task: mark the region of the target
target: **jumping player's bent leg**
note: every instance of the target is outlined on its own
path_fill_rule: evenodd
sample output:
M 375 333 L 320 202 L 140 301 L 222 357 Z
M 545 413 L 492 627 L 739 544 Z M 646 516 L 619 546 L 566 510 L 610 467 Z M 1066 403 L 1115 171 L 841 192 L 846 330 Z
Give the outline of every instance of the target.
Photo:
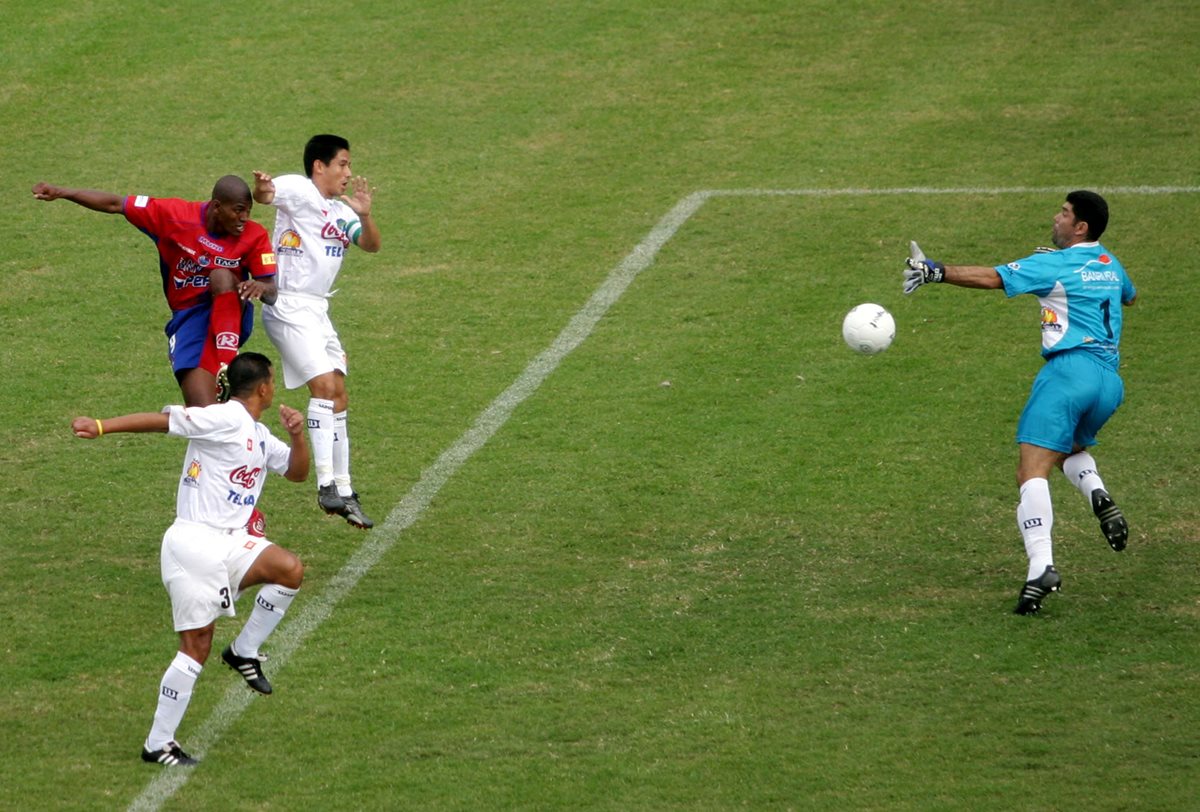
M 251 616 L 238 636 L 222 653 L 222 660 L 244 678 L 248 686 L 259 693 L 270 694 L 273 689 L 262 671 L 261 662 L 267 658 L 258 649 L 278 625 L 295 597 L 303 579 L 303 566 L 299 558 L 289 551 L 272 544 L 255 561 L 241 581 L 240 590 L 261 583 L 265 584 L 256 597 Z
M 1123 513 L 1109 494 L 1097 470 L 1095 458 L 1088 452 L 1082 449 L 1063 460 L 1062 470 L 1070 482 L 1089 500 L 1089 504 L 1098 520 L 1103 534 L 1113 550 L 1119 552 L 1126 547 L 1128 536 L 1128 525 Z

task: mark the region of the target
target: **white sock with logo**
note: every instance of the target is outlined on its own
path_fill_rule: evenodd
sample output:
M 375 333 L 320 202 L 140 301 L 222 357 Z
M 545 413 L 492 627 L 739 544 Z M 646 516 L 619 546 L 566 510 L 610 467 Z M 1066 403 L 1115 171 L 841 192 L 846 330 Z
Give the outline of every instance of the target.
M 1020 500 L 1017 510 L 1017 519 L 1029 560 L 1029 566 L 1027 580 L 1032 580 L 1041 576 L 1047 566 L 1053 565 L 1051 532 L 1053 523 L 1053 511 L 1047 479 L 1038 477 L 1027 480 L 1020 488 Z
M 1093 456 L 1087 451 L 1082 451 L 1071 455 L 1064 460 L 1063 471 L 1071 483 L 1090 501 L 1091 494 L 1094 490 L 1106 488 L 1096 469 L 1096 462 Z
M 175 658 L 166 670 L 160 683 L 158 702 L 151 729 L 145 743 L 145 748 L 150 751 L 162 750 L 169 742 L 174 741 L 177 729 L 186 711 L 196 682 L 203 666 L 182 652 L 177 652 Z
M 347 410 L 333 414 L 334 426 L 334 435 L 332 455 L 334 481 L 337 486 L 339 495 L 346 497 L 353 494 L 349 469 L 350 463 L 350 443 L 348 433 Z
M 298 591 L 273 584 L 266 584 L 258 592 L 251 615 L 241 632 L 232 644 L 233 654 L 243 657 L 258 657 L 259 648 L 278 625 Z
M 334 435 L 334 424 L 333 401 L 324 399 L 311 398 L 308 405 L 307 422 L 312 449 L 313 462 L 316 472 L 318 486 L 327 485 L 333 481 L 334 472 L 333 457 Z

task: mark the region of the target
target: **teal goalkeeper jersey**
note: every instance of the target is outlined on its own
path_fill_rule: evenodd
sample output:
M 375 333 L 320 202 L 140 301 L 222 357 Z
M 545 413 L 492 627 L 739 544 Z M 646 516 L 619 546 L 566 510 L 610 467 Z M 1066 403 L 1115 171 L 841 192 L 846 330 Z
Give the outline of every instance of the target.
M 1010 297 L 1028 293 L 1036 296 L 1041 305 L 1042 354 L 1046 357 L 1068 350 L 1082 348 L 1092 353 L 1101 361 L 1115 370 L 1119 365 L 1119 345 L 1122 327 L 1122 306 L 1134 300 L 1136 290 L 1120 261 L 1097 242 L 1075 244 L 1068 248 L 1033 255 L 995 268 L 1002 280 L 1006 294 Z

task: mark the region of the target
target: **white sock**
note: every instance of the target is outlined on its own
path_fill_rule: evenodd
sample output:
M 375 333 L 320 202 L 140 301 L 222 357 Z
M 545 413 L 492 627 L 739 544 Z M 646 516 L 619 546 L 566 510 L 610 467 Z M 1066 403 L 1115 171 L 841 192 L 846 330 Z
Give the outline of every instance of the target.
M 1096 461 L 1088 451 L 1081 451 L 1067 457 L 1063 464 L 1063 470 L 1069 481 L 1090 501 L 1091 493 L 1097 489 L 1105 489 L 1104 484 L 1096 469 Z
M 273 584 L 266 584 L 258 592 L 251 615 L 239 635 L 232 643 L 233 653 L 242 657 L 258 657 L 259 648 L 280 622 L 298 591 Z
M 182 652 L 178 652 L 161 679 L 157 706 L 151 729 L 145 743 L 145 749 L 152 751 L 163 749 L 169 742 L 174 741 L 177 729 L 187 709 L 194 686 L 203 667 L 193 659 Z
M 333 473 L 333 478 L 338 490 L 339 495 L 344 497 L 349 496 L 353 493 L 349 471 L 350 459 L 350 443 L 348 433 L 347 410 L 333 414 L 334 426 L 334 434 L 332 455 Z
M 1053 523 L 1053 511 L 1047 479 L 1038 477 L 1027 480 L 1020 488 L 1020 500 L 1017 510 L 1017 519 L 1029 560 L 1028 580 L 1032 580 L 1041 576 L 1047 566 L 1053 565 L 1051 532 Z
M 318 486 L 329 485 L 333 480 L 334 473 L 333 458 L 334 434 L 333 401 L 311 397 L 308 405 L 307 422 L 312 449 L 313 462 L 316 472 Z

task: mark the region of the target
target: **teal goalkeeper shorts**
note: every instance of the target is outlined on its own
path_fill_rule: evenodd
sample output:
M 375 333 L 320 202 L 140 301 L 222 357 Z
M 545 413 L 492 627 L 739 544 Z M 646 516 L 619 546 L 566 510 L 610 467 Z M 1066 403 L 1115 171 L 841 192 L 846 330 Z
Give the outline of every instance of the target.
M 1073 350 L 1050 356 L 1036 377 L 1029 397 L 1019 420 L 1016 439 L 1018 443 L 1026 443 L 1065 453 L 1095 445 L 1098 432 L 1123 402 L 1124 386 L 1119 373 L 1084 350 Z

